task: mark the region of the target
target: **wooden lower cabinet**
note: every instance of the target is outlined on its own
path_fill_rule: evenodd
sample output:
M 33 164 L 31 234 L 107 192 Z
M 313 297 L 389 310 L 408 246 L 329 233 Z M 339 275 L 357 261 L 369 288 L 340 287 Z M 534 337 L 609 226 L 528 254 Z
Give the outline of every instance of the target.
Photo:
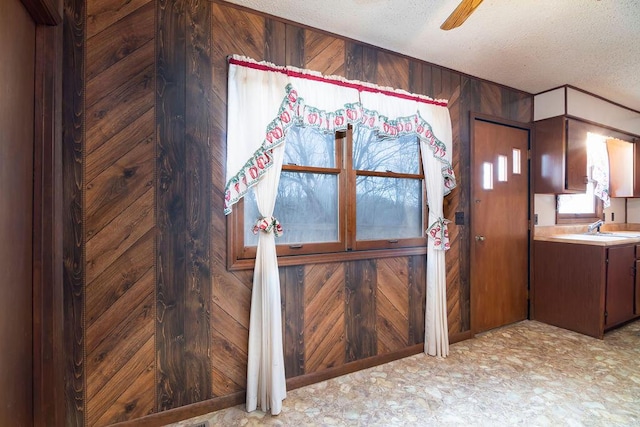
M 534 241 L 533 319 L 598 338 L 603 338 L 604 331 L 637 317 L 639 308 L 636 301 L 637 297 L 635 275 L 636 265 L 635 244 L 629 244 L 606 247 L 593 245 L 540 241 Z

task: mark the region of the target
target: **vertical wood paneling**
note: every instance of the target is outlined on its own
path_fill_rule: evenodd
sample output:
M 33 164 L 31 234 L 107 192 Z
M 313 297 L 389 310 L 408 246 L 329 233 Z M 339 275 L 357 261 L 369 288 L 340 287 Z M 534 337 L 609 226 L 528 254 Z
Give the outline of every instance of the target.
M 305 320 L 304 315 L 305 299 L 304 294 L 305 286 L 304 279 L 305 275 L 304 270 L 304 266 L 280 267 L 280 277 L 281 295 L 284 356 L 285 372 L 287 378 L 298 376 L 305 373 L 305 344 L 304 329 Z
M 185 2 L 165 0 L 158 2 L 157 9 L 156 65 L 157 69 L 156 84 L 157 174 L 157 225 L 158 229 L 156 258 L 157 262 L 157 312 L 156 345 L 158 370 L 157 375 L 157 410 L 162 411 L 188 404 L 187 390 L 188 386 L 185 361 L 185 299 L 186 257 L 185 248 L 186 204 L 185 135 L 186 94 L 185 79 L 186 74 L 185 27 Z
M 286 28 L 286 24 L 272 19 L 267 19 L 265 22 L 265 30 L 264 34 L 265 42 L 265 47 L 264 56 L 265 60 L 278 65 L 286 65 L 287 35 Z
M 378 69 L 377 64 L 377 58 L 378 50 L 372 47 L 364 46 L 362 52 L 363 56 L 362 63 L 362 75 L 361 80 L 368 82 L 377 82 L 377 73 Z
M 409 65 L 409 70 L 408 74 L 409 82 L 409 91 L 413 93 L 418 93 L 422 94 L 426 93 L 425 88 L 424 90 L 423 70 L 426 65 L 416 60 L 411 60 L 408 65 Z
M 364 47 L 360 44 L 351 41 L 347 41 L 345 51 L 346 55 L 345 62 L 345 76 L 347 79 L 358 80 L 362 80 L 364 75 L 363 64 L 363 53 Z
M 85 403 L 84 398 L 84 371 L 85 367 L 83 351 L 84 333 L 82 318 L 84 301 L 83 286 L 84 265 L 83 250 L 83 216 L 82 194 L 83 184 L 82 165 L 84 122 L 84 58 L 83 54 L 85 31 L 85 5 L 83 0 L 64 0 L 63 41 L 63 133 L 63 208 L 64 228 L 63 241 L 64 263 L 63 281 L 64 295 L 64 321 L 65 375 L 66 421 L 68 425 L 80 426 L 84 424 Z
M 299 67 L 305 67 L 304 62 L 305 30 L 299 27 L 287 23 L 286 28 L 286 45 L 285 49 L 286 61 L 286 65 L 289 65 Z
M 209 148 L 211 123 L 210 118 L 212 68 L 211 63 L 211 2 L 189 1 L 187 5 L 186 22 L 186 57 L 185 132 L 186 208 L 186 259 L 187 269 L 184 281 L 187 288 L 185 298 L 185 354 L 187 403 L 195 403 L 211 397 L 210 323 L 211 301 L 210 241 L 209 229 L 211 222 L 209 198 L 211 193 L 210 168 L 211 153 Z
M 346 263 L 345 273 L 345 327 L 346 349 L 346 363 L 372 356 L 377 355 L 376 310 L 376 291 L 377 285 L 376 260 L 364 260 Z

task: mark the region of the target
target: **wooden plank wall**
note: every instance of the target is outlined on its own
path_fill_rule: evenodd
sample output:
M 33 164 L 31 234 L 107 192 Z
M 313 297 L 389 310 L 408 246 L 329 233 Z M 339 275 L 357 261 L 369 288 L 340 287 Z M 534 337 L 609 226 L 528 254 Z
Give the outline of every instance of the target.
M 67 402 L 67 424 L 96 426 L 131 420 L 217 398 L 241 400 L 245 385 L 252 271 L 227 271 L 227 224 L 223 211 L 225 157 L 227 55 L 238 54 L 283 65 L 292 65 L 448 99 L 453 125 L 453 165 L 460 186 L 444 201 L 445 216 L 451 219 L 458 210 L 469 216 L 469 115 L 471 111 L 528 123 L 532 117 L 532 96 L 387 51 L 219 2 L 191 2 L 176 0 L 65 0 L 64 172 L 65 192 L 65 299 Z M 280 268 L 286 377 L 316 376 L 368 358 L 392 355 L 424 342 L 425 256 L 413 256 L 285 267 Z M 447 257 L 449 332 L 454 338 L 469 330 L 469 227 L 451 225 L 452 248 Z

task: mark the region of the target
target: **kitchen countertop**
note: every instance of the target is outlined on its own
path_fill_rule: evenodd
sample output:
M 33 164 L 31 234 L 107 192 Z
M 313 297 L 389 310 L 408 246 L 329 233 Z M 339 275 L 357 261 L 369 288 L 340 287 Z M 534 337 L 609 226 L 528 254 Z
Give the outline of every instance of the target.
M 534 241 L 543 241 L 578 244 L 583 244 L 599 246 L 612 246 L 626 244 L 640 243 L 640 231 L 616 231 L 616 232 L 596 234 L 581 234 L 577 233 L 559 234 L 548 236 L 534 236 Z

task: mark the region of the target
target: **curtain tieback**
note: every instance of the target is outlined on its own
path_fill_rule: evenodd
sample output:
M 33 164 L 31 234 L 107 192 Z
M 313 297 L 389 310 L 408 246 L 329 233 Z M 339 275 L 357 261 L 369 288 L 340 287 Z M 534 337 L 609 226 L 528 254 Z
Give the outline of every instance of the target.
M 253 233 L 256 234 L 261 230 L 266 233 L 273 232 L 276 237 L 280 237 L 283 233 L 282 227 L 278 220 L 272 216 L 268 216 L 270 217 L 265 217 L 258 220 L 255 224 L 253 228 Z
M 435 249 L 443 250 L 446 251 L 450 249 L 450 245 L 448 229 L 447 224 L 452 222 L 445 218 L 439 217 L 426 231 L 427 235 L 434 240 L 434 245 Z

